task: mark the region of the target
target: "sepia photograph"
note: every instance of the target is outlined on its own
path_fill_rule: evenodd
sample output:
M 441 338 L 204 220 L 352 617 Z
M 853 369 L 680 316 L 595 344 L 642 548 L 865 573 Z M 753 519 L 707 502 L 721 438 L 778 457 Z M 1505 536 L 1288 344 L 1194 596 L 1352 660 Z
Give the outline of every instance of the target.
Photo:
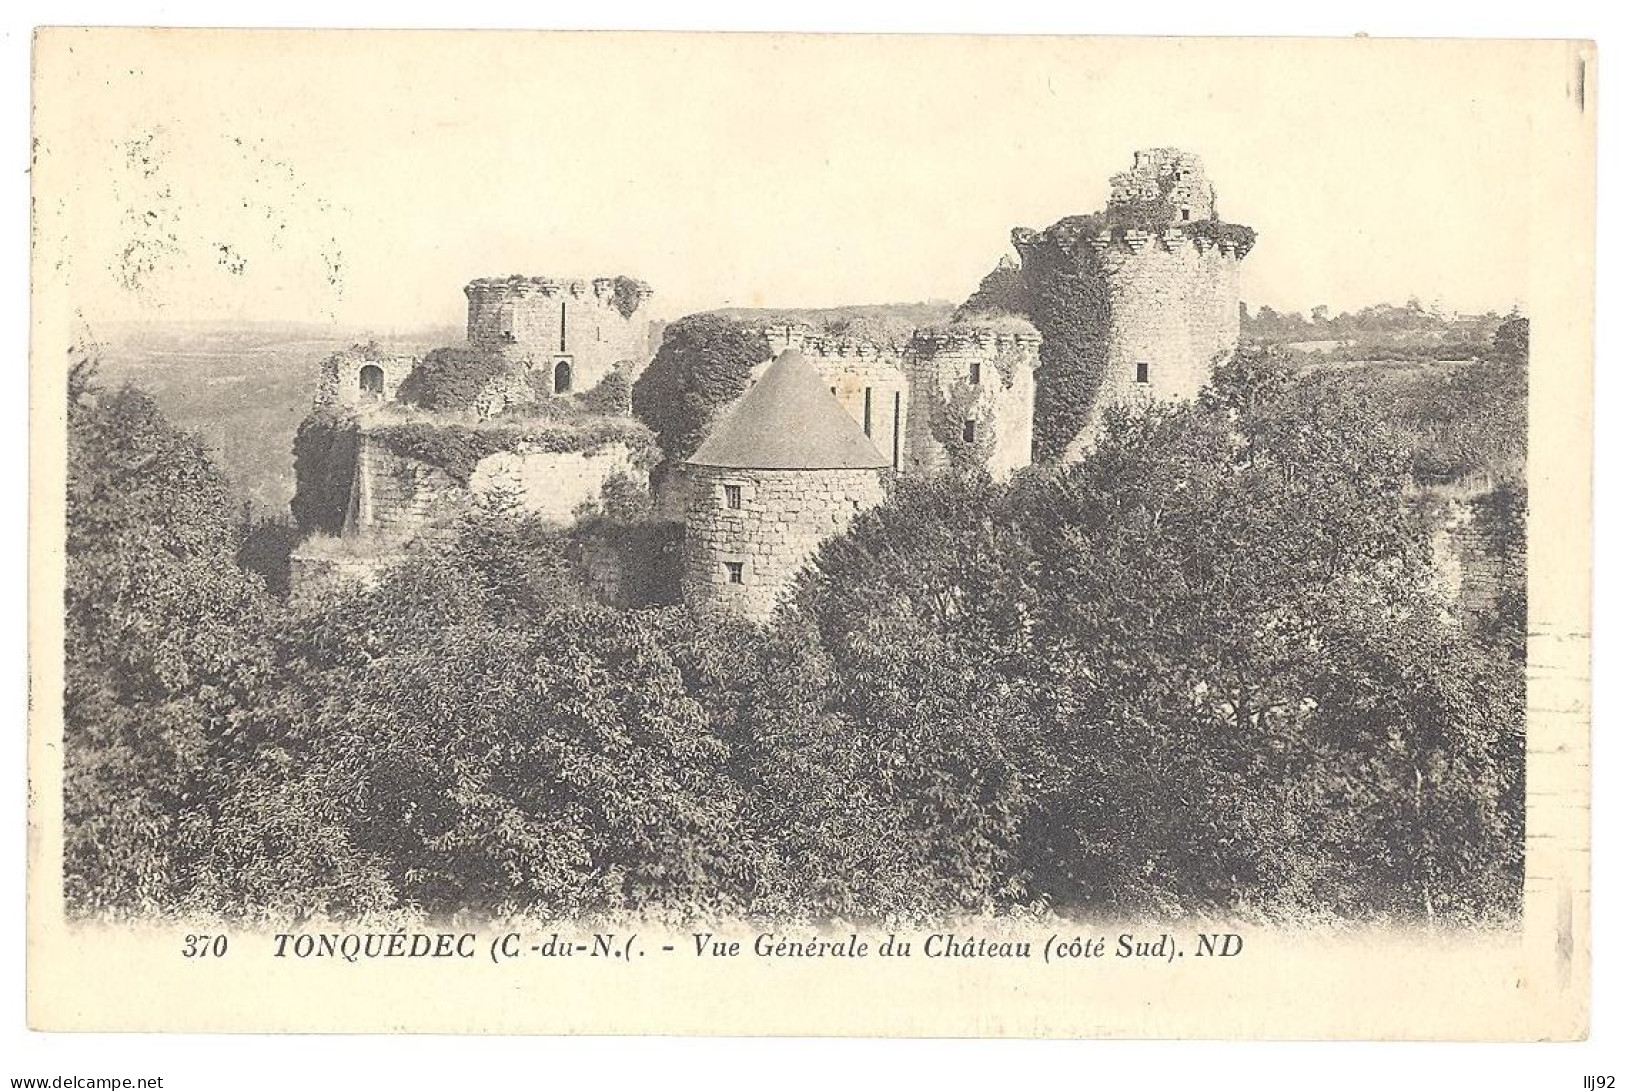
M 30 1021 L 46 1029 L 438 1030 L 1017 1036 L 1571 1039 L 1586 1034 L 1589 952 L 1589 524 L 1594 47 L 1566 42 L 59 29 L 34 36 Z M 503 1009 L 414 1006 L 418 989 L 543 989 L 542 964 L 580 991 Z M 143 1003 L 183 972 L 239 999 Z M 840 1007 L 859 981 L 899 989 L 888 1012 Z

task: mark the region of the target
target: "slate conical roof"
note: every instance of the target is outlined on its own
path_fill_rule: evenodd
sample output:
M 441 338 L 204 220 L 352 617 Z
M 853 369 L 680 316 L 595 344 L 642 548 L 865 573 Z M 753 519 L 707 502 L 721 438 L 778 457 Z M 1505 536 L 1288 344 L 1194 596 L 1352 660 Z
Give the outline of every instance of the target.
M 710 433 L 688 462 L 694 465 L 734 468 L 786 469 L 883 468 L 891 465 L 842 407 L 800 351 L 791 347 L 781 354 L 743 397 L 715 423 Z

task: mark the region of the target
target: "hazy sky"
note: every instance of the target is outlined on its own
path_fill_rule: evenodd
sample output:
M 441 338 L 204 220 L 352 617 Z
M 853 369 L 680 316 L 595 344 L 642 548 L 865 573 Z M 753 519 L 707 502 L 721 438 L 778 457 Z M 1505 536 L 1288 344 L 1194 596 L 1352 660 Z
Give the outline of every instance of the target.
M 494 274 L 637 275 L 654 285 L 661 315 L 727 305 L 807 306 L 965 297 L 1009 245 L 1009 231 L 1102 206 L 1110 173 L 1126 168 L 1136 147 L 1175 145 L 1203 156 L 1224 218 L 1255 226 L 1260 241 L 1244 265 L 1243 298 L 1281 308 L 1348 307 L 1415 296 L 1461 310 L 1508 309 L 1526 294 L 1531 97 L 1564 95 L 1569 74 L 1555 46 L 1546 65 L 1497 44 L 920 38 L 190 32 L 49 33 L 38 50 L 39 157 L 73 186 L 36 195 L 39 231 L 64 242 L 74 301 L 90 320 L 134 317 L 332 320 L 382 329 L 462 320 L 466 280 Z

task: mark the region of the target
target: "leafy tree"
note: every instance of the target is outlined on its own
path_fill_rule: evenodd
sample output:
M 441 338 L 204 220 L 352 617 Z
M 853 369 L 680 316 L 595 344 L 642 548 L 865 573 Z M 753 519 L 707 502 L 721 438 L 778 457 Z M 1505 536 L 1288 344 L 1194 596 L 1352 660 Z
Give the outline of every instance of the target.
M 853 723 L 852 752 L 881 759 L 860 780 L 899 787 L 896 829 L 937 849 L 910 857 L 919 890 L 983 891 L 993 905 L 1038 898 L 1077 908 L 1162 914 L 1208 910 L 1463 918 L 1515 909 L 1520 867 L 1522 719 L 1515 672 L 1444 626 L 1429 591 L 1426 532 L 1407 509 L 1408 453 L 1360 403 L 1293 381 L 1278 357 L 1235 360 L 1198 404 L 1111 417 L 1096 449 L 1067 472 L 1026 474 L 1003 491 L 975 481 L 909 486 L 823 551 L 798 600 L 820 629 L 834 667 L 835 709 Z
M 103 914 L 165 911 L 189 907 L 219 912 L 270 908 L 375 907 L 389 902 L 362 858 L 322 820 L 338 801 L 317 799 L 320 781 L 294 772 L 296 755 L 284 746 L 287 726 L 300 712 L 276 664 L 279 611 L 259 580 L 232 563 L 245 545 L 227 484 L 211 464 L 198 440 L 171 427 L 147 395 L 128 387 L 108 394 L 93 383 L 93 366 L 84 362 L 73 369 L 69 386 L 64 725 L 65 893 L 74 911 Z
M 404 903 L 433 912 L 531 910 L 557 912 L 728 902 L 727 852 L 736 801 L 725 771 L 727 755 L 663 648 L 639 617 L 598 607 L 556 607 L 519 625 L 504 625 L 486 609 L 505 611 L 505 587 L 485 588 L 442 558 L 427 558 L 395 574 L 379 590 L 346 604 L 359 616 L 325 639 L 303 641 L 317 658 L 303 673 L 322 695 L 310 728 L 332 783 L 346 786 L 348 836 L 381 862 Z
M 88 911 L 132 911 L 166 906 L 174 902 L 196 849 L 178 817 L 205 805 L 242 756 L 233 738 L 270 666 L 262 629 L 270 607 L 261 585 L 230 562 L 239 545 L 227 483 L 210 466 L 200 441 L 169 426 L 149 397 L 130 387 L 108 394 L 93 383 L 93 364 L 79 363 L 69 383 L 64 695 L 65 879 L 69 904 Z
M 698 314 L 679 319 L 666 328 L 662 344 L 652 362 L 632 388 L 632 411 L 655 431 L 667 464 L 677 464 L 695 452 L 716 412 L 744 394 L 752 369 L 770 356 L 763 334 L 737 321 L 711 314 Z

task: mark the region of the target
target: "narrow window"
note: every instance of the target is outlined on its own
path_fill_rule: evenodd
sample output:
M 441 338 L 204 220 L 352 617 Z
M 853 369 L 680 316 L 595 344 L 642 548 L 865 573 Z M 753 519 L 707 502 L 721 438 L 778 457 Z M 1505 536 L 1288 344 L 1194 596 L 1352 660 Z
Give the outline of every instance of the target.
M 727 581 L 730 584 L 741 585 L 745 582 L 743 581 L 744 562 L 727 561 L 723 563 L 727 573 Z
M 837 387 L 832 385 L 829 389 L 832 395 L 837 395 Z
M 556 363 L 554 370 L 554 394 L 560 394 L 567 393 L 571 390 L 572 380 L 570 364 L 568 360 L 561 360 Z
M 1135 363 L 1135 376 L 1136 382 L 1144 384 L 1149 382 L 1149 363 L 1144 361 Z
M 735 484 L 724 484 L 725 503 L 727 508 L 736 510 L 742 508 L 742 486 Z
M 1181 208 L 1181 219 L 1184 221 L 1189 221 L 1191 217 L 1191 210 L 1188 208 Z
M 865 386 L 864 393 L 863 428 L 865 436 L 872 436 L 872 388 Z
M 969 381 L 971 385 L 976 386 L 980 385 L 981 381 L 981 362 L 978 360 L 972 360 L 969 365 Z
M 561 352 L 566 351 L 567 347 L 566 342 L 567 318 L 567 303 L 561 300 L 560 310 L 559 351 Z
M 895 471 L 900 465 L 900 436 L 901 414 L 901 394 L 898 390 L 894 395 L 892 430 L 892 464 Z
M 966 419 L 963 425 L 963 440 L 967 443 L 974 443 L 976 439 L 976 421 L 973 419 Z

